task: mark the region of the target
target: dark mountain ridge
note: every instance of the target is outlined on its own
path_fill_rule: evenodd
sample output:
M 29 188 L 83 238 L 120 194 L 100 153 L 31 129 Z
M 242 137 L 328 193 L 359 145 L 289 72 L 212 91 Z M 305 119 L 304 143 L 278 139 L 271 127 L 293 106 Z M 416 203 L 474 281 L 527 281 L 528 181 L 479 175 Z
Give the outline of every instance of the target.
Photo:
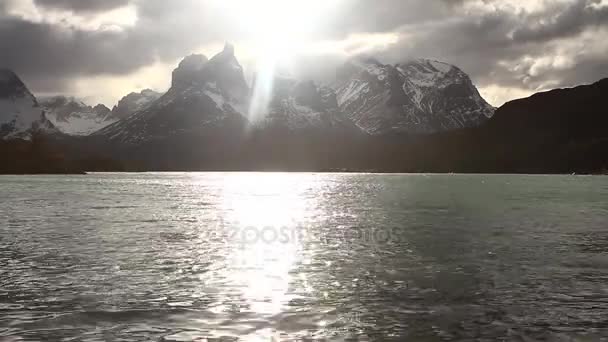
M 409 157 L 396 163 L 404 166 L 404 171 L 496 173 L 602 173 L 608 170 L 608 133 L 605 128 L 608 123 L 608 116 L 603 108 L 605 95 L 608 91 L 608 78 L 592 84 L 566 89 L 559 89 L 536 94 L 528 98 L 512 101 L 499 108 L 492 119 L 478 127 L 415 138 L 404 148 Z
M 227 44 L 223 51 L 210 59 L 201 55 L 187 56 L 173 72 L 172 86 L 166 94 L 144 93 L 129 95 L 124 108 L 135 108 L 129 104 L 140 103 L 142 108 L 90 136 L 70 137 L 59 134 L 48 135 L 43 141 L 70 160 L 83 160 L 91 156 L 104 161 L 87 163 L 92 170 L 182 171 L 261 170 L 306 171 L 340 170 L 392 172 L 536 173 L 596 173 L 608 170 L 606 120 L 602 97 L 608 90 L 608 79 L 590 85 L 551 91 L 507 103 L 496 111 L 483 100 L 466 74 L 454 66 L 430 60 L 417 60 L 390 66 L 371 59 L 348 64 L 340 71 L 341 86 L 337 90 L 311 82 L 278 77 L 274 81 L 267 110 L 262 121 L 254 121 L 249 110 L 253 95 L 231 45 Z M 17 107 L 22 108 L 26 101 L 29 121 L 45 118 L 35 99 L 22 83 L 12 86 L 10 75 L 3 77 L 4 105 L 14 106 L 15 99 L 21 99 Z M 38 132 L 36 123 L 22 132 Z M 13 122 L 22 122 L 18 109 Z M 108 108 L 97 108 L 107 114 Z

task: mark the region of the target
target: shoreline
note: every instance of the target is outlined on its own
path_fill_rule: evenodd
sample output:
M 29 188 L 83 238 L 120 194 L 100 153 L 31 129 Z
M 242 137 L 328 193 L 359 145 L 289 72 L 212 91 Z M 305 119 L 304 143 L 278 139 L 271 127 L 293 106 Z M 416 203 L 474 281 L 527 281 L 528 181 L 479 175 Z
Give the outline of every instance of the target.
M 147 170 L 145 171 L 95 171 L 53 172 L 27 172 L 5 173 L 0 173 L 0 176 L 25 176 L 48 175 L 62 175 L 69 176 L 73 175 L 80 176 L 95 174 L 141 174 L 164 173 L 170 174 L 185 173 L 247 173 L 256 174 L 290 173 L 297 174 L 301 173 L 318 174 L 366 174 L 389 175 L 421 175 L 425 176 L 436 175 L 461 175 L 492 176 L 508 175 L 529 176 L 570 176 L 574 177 L 581 176 L 608 176 L 608 173 L 578 173 L 574 174 L 566 173 L 529 173 L 523 172 L 519 173 L 515 172 L 510 173 L 506 172 L 498 172 L 494 173 L 486 172 L 386 172 L 374 170 L 352 170 L 318 171 L 304 170 L 300 171 L 288 170 L 290 171 L 276 170 Z

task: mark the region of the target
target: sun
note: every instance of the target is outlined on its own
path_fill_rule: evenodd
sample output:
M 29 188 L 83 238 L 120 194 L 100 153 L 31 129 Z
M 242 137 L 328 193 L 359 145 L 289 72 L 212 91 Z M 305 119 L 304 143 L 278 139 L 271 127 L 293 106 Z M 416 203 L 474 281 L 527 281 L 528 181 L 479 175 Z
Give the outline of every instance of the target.
M 254 46 L 258 54 L 283 58 L 293 53 L 323 27 L 327 24 L 334 11 L 343 0 L 212 0 L 228 22 L 227 24 L 234 27 L 246 37 L 248 45 Z
M 293 57 L 306 50 L 310 42 L 314 40 L 315 35 L 323 31 L 327 26 L 340 7 L 340 3 L 348 0 L 210 0 L 220 15 L 219 20 L 223 20 L 226 27 L 243 39 L 241 46 L 245 45 L 255 64 L 254 70 L 255 80 L 248 115 L 251 122 L 258 122 L 264 120 L 272 95 L 274 82 L 279 66 L 288 66 L 292 62 Z

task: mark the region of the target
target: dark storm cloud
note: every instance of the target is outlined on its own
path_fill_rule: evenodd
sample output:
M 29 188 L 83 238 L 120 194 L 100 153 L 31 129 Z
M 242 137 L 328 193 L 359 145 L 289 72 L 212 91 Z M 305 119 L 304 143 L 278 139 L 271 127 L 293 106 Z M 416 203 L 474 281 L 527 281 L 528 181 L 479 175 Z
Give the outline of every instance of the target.
M 323 32 L 326 34 L 339 34 L 346 35 L 355 32 L 364 32 L 368 33 L 392 31 L 406 24 L 413 24 L 445 19 L 450 17 L 458 7 L 472 0 L 383 0 L 379 1 L 359 0 L 349 0 L 343 4 L 338 17 L 333 20 L 327 27 L 328 32 Z
M 567 37 L 581 33 L 587 28 L 591 26 L 604 25 L 608 25 L 608 7 L 597 9 L 590 6 L 597 1 L 577 1 L 571 5 L 566 7 L 557 7 L 549 10 L 541 15 L 531 16 L 526 24 L 522 27 L 518 27 L 513 34 L 513 41 L 528 41 L 541 42 L 557 38 Z
M 347 0 L 332 19 L 319 24 L 315 33 L 317 39 L 342 40 L 355 33 L 391 33 L 398 36 L 398 42 L 387 49 L 373 52 L 388 62 L 397 62 L 416 57 L 431 57 L 456 64 L 469 73 L 477 84 L 534 89 L 548 81 L 566 85 L 593 81 L 606 74 L 605 50 L 595 48 L 567 51 L 568 39 L 573 40 L 584 34 L 595 35 L 597 42 L 608 29 L 608 8 L 598 0 L 547 1 L 535 0 L 535 4 L 543 4 L 540 10 L 532 12 L 518 11 L 503 5 L 504 0 Z M 12 68 L 24 76 L 36 91 L 58 91 L 71 80 L 96 75 L 121 75 L 130 73 L 157 60 L 172 62 L 209 43 L 220 43 L 226 40 L 247 40 L 249 31 L 236 23 L 224 19 L 209 6 L 205 0 L 34 0 L 41 12 L 49 8 L 90 16 L 127 5 L 135 6 L 138 18 L 135 25 L 118 30 L 85 30 L 81 27 L 28 21 L 22 18 L 3 15 L 12 1 L 0 0 L 0 65 Z M 323 63 L 314 63 L 314 56 L 299 59 L 307 66 L 324 65 L 323 72 L 310 72 L 310 77 L 331 74 L 330 67 L 343 61 L 337 56 L 323 56 Z M 545 65 L 541 72 L 533 73 L 535 59 L 559 54 L 565 54 L 566 66 Z M 473 12 L 468 8 L 471 4 L 479 5 Z
M 452 11 L 448 1 L 392 0 L 375 1 L 363 0 L 353 0 L 345 3 L 338 16 L 327 28 L 328 32 L 324 32 L 324 34 L 347 35 L 354 32 L 365 32 L 370 33 L 391 31 L 407 23 L 418 23 L 433 20 L 437 20 L 448 15 Z
M 525 14 L 498 9 L 473 15 L 456 15 L 448 19 L 418 24 L 405 25 L 399 29 L 400 41 L 388 50 L 377 52 L 387 61 L 396 63 L 408 58 L 423 56 L 447 61 L 459 66 L 472 76 L 477 83 L 483 85 L 495 84 L 506 87 L 516 87 L 528 89 L 537 89 L 550 80 L 554 86 L 567 86 L 595 81 L 602 77 L 608 77 L 608 69 L 604 68 L 606 51 L 572 51 L 561 58 L 572 60 L 568 68 L 547 66 L 540 75 L 531 72 L 531 66 L 521 62 L 527 57 L 528 59 L 553 58 L 567 50 L 568 39 L 574 39 L 585 32 L 593 32 L 599 38 L 606 33 L 602 30 L 608 28 L 608 7 L 591 7 L 596 1 L 579 0 L 566 4 L 549 4 L 545 9 L 537 13 Z M 514 70 L 507 66 L 521 64 L 521 68 Z
M 136 25 L 122 30 L 86 30 L 78 27 L 29 21 L 19 17 L 0 17 L 0 65 L 14 69 L 27 80 L 31 87 L 40 92 L 62 91 L 69 80 L 85 76 L 104 75 L 124 75 L 157 61 L 173 61 L 189 54 L 203 43 L 218 39 L 222 36 L 209 25 L 212 21 L 205 12 L 197 8 L 197 0 L 147 0 L 138 3 L 138 19 Z M 92 5 L 93 1 L 87 1 L 89 10 L 107 8 L 107 5 Z
M 55 9 L 66 10 L 77 12 L 92 12 L 105 11 L 125 6 L 129 3 L 129 0 L 34 0 L 35 4 L 40 7 Z
M 605 55 L 599 55 L 581 59 L 575 66 L 566 70 L 562 73 L 563 83 L 567 85 L 573 85 L 589 83 L 601 77 L 608 77 L 608 60 Z
M 19 73 L 42 83 L 50 84 L 47 79 L 57 79 L 68 78 L 84 74 L 125 73 L 154 61 L 152 51 L 154 47 L 130 38 L 128 33 L 121 33 L 109 31 L 101 32 L 92 32 L 61 28 L 48 24 L 34 23 L 15 18 L 11 18 L 0 21 L 0 51 L 4 51 L 0 57 L 0 64 L 14 69 Z

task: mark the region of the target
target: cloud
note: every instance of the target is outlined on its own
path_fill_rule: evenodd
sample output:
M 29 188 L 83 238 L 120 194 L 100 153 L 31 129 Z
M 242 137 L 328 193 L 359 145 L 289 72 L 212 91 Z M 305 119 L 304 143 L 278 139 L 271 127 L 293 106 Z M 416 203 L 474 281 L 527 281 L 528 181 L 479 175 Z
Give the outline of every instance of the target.
M 11 18 L 0 21 L 0 49 L 3 53 L 0 58 L 0 64 L 10 67 L 21 73 L 42 78 L 69 77 L 87 74 L 117 74 L 130 72 L 141 66 L 155 62 L 154 46 L 139 38 L 131 32 L 123 32 L 103 31 L 91 32 L 70 28 L 65 28 L 43 23 L 34 23 L 15 18 Z
M 414 24 L 406 24 L 399 29 L 399 43 L 376 53 L 386 60 L 395 63 L 409 57 L 428 57 L 443 60 L 457 65 L 470 74 L 478 86 L 487 87 L 489 91 L 500 89 L 502 94 L 528 92 L 592 82 L 608 75 L 608 69 L 603 69 L 605 56 L 608 51 L 608 45 L 604 43 L 608 26 L 608 8 L 593 7 L 594 1 L 585 0 L 544 2 L 539 0 L 533 7 L 517 9 L 502 1 L 462 1 L 453 18 Z M 494 104 L 499 105 L 509 98 L 496 94 Z M 510 88 L 515 91 L 504 90 Z
M 388 32 L 392 31 L 405 24 L 413 24 L 422 23 L 433 20 L 439 20 L 452 12 L 452 2 L 447 0 L 437 1 L 401 0 L 383 0 L 379 1 L 357 0 L 352 0 L 344 3 L 339 14 L 326 29 L 322 34 L 326 36 L 329 35 L 334 38 L 345 37 L 354 33 L 365 33 Z
M 58 0 L 34 0 L 36 5 L 44 8 L 51 9 L 67 10 L 75 12 L 95 12 L 106 11 L 125 6 L 129 3 L 129 0 Z
M 196 0 L 173 0 L 171 4 L 182 5 L 178 7 L 167 6 L 167 1 L 148 0 L 138 3 L 138 18 L 135 25 L 111 29 L 104 27 L 94 30 L 76 25 L 67 25 L 63 22 L 34 21 L 22 16 L 10 16 L 0 19 L 0 65 L 11 68 L 23 76 L 34 90 L 39 92 L 60 91 L 67 88 L 69 81 L 85 77 L 110 76 L 123 76 L 158 62 L 173 62 L 199 48 L 207 42 L 220 37 L 219 33 L 214 36 L 212 29 L 208 29 L 208 23 L 213 22 L 201 14 L 196 17 L 200 22 L 194 20 L 195 16 L 190 12 L 196 9 Z M 93 1 L 85 1 L 90 4 L 86 9 L 111 9 L 109 5 L 93 5 Z M 56 80 L 54 87 L 52 80 Z
M 430 57 L 456 64 L 469 74 L 496 105 L 513 96 L 550 87 L 592 82 L 606 74 L 608 8 L 606 0 L 364 0 L 328 0 L 340 4 L 336 11 L 317 24 L 301 54 L 294 59 L 296 74 L 301 77 L 328 80 L 331 70 L 351 54 L 373 53 L 386 62 L 395 63 L 414 57 Z M 234 40 L 243 60 L 247 59 L 246 46 L 251 44 L 251 32 L 213 5 L 214 1 L 183 0 L 0 0 L 0 65 L 12 68 L 21 74 L 35 92 L 51 92 L 72 91 L 77 84 L 97 84 L 103 80 L 129 79 L 129 84 L 136 84 L 135 75 L 150 75 L 151 66 L 163 64 L 163 71 L 184 56 L 207 47 Z M 117 20 L 118 10 L 132 8 L 134 20 Z M 245 60 L 242 64 L 251 65 L 250 61 Z
M 540 15 L 534 15 L 527 19 L 526 25 L 516 28 L 512 34 L 513 40 L 519 42 L 543 42 L 554 39 L 568 37 L 582 33 L 587 28 L 597 26 L 608 25 L 608 8 L 604 8 L 591 6 L 597 2 L 588 0 L 586 1 L 576 1 L 568 6 L 563 7 L 558 7 L 554 6 Z

